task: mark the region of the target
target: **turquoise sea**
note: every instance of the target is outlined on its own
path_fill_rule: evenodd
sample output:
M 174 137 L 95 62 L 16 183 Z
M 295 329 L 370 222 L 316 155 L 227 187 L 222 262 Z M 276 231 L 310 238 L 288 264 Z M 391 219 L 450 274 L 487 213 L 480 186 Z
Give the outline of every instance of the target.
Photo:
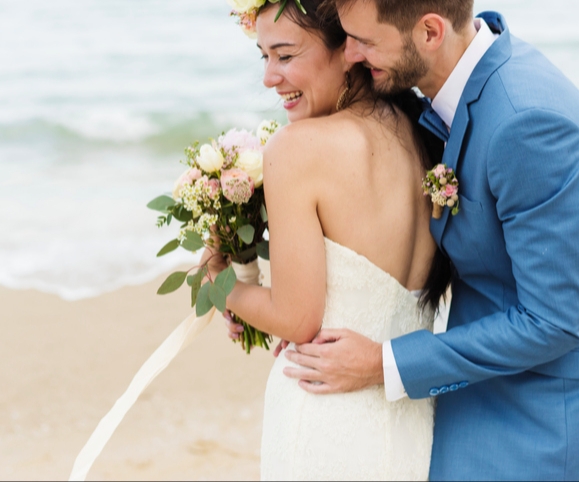
M 278 98 L 261 85 L 261 60 L 254 42 L 245 37 L 234 24 L 224 0 L 0 0 L 0 235 L 0 285 L 18 289 L 33 288 L 57 294 L 68 300 L 89 297 L 130 284 L 142 284 L 190 258 L 185 252 L 157 260 L 155 253 L 172 235 L 171 229 L 156 230 L 154 213 L 144 208 L 148 200 L 169 189 L 183 168 L 179 163 L 185 145 L 235 126 L 253 129 L 262 118 L 285 119 Z M 538 47 L 579 86 L 579 31 L 576 26 L 579 4 L 576 0 L 475 0 L 476 11 L 499 10 L 505 15 L 513 33 Z

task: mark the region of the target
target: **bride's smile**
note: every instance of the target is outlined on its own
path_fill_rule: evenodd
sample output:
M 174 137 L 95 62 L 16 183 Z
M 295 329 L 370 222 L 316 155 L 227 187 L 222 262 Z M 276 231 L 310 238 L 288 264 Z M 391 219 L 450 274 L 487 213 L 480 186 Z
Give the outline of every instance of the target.
M 257 19 L 257 45 L 262 53 L 265 68 L 263 82 L 266 87 L 275 88 L 282 101 L 290 122 L 308 118 L 326 116 L 335 112 L 336 102 L 344 87 L 346 73 L 352 65 L 345 60 L 344 46 L 334 50 L 328 49 L 320 35 L 302 28 L 284 14 L 274 23 L 277 8 L 270 8 L 260 13 Z
M 302 91 L 298 91 L 294 92 L 286 93 L 278 92 L 284 101 L 284 108 L 288 110 L 294 108 L 298 104 L 301 97 L 302 97 L 303 93 Z

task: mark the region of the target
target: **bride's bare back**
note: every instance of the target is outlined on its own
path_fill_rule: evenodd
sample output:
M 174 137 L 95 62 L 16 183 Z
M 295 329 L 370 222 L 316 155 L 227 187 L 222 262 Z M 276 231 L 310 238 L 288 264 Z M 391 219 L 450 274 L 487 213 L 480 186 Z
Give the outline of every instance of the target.
M 366 257 L 374 264 L 391 275 L 409 290 L 424 288 L 436 247 L 429 231 L 430 201 L 422 195 L 421 182 L 424 172 L 412 137 L 410 124 L 403 114 L 394 114 L 387 107 L 365 110 L 358 104 L 357 110 L 350 109 L 330 116 L 303 120 L 290 124 L 271 138 L 264 154 L 264 183 L 269 219 L 272 284 L 271 290 L 248 287 L 236 288 L 228 300 L 228 306 L 242 318 L 251 319 L 255 325 L 286 340 L 303 343 L 312 339 L 319 330 L 325 307 L 326 291 L 326 262 L 324 236 Z
M 293 198 L 297 190 L 301 199 L 299 206 L 309 205 L 310 209 L 295 213 L 297 222 L 303 222 L 305 228 L 312 222 L 312 237 L 315 232 L 316 217 L 321 230 L 317 235 L 323 235 L 363 255 L 410 290 L 421 289 L 424 285 L 436 247 L 429 231 L 430 201 L 422 195 L 421 182 L 424 172 L 413 138 L 409 122 L 402 113 L 395 114 L 387 107 L 377 108 L 372 111 L 359 109 L 347 110 L 328 117 L 304 120 L 287 127 L 266 152 L 266 192 L 268 205 L 276 206 L 279 198 L 286 205 L 279 219 L 285 223 L 292 210 L 287 210 L 288 196 Z M 277 178 L 276 172 L 285 173 L 287 182 Z M 275 211 L 272 215 L 275 224 L 277 216 Z M 315 205 L 315 214 L 310 208 Z
M 365 114 L 348 111 L 329 117 L 320 128 L 328 131 L 322 138 L 336 140 L 332 156 L 319 161 L 328 181 L 318 195 L 318 214 L 324 234 L 331 239 L 363 255 L 379 267 L 390 274 L 409 290 L 421 289 L 425 283 L 436 247 L 429 231 L 430 208 L 429 199 L 422 196 L 421 183 L 424 172 L 413 140 L 409 123 L 402 112 L 396 115 L 388 110 L 383 115 L 362 116 Z M 313 121 L 314 126 L 322 122 Z

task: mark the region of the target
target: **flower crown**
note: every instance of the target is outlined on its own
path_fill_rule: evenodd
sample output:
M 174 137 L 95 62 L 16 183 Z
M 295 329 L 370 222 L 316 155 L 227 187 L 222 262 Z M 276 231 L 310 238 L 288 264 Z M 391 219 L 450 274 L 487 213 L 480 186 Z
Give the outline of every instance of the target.
M 288 0 L 227 0 L 227 2 L 233 9 L 230 15 L 238 17 L 238 22 L 243 31 L 249 38 L 256 38 L 256 26 L 257 14 L 260 8 L 268 1 L 271 3 L 280 3 L 280 6 L 273 22 L 277 21 L 283 12 L 287 4 Z M 294 0 L 297 6 L 303 14 L 308 14 L 307 13 L 300 0 Z

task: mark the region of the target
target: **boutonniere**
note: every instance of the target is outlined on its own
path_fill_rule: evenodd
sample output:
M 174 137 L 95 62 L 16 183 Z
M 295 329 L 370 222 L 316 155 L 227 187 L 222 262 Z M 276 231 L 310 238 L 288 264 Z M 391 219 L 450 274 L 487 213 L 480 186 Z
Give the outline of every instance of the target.
M 430 195 L 433 205 L 433 218 L 437 219 L 441 218 L 444 206 L 450 208 L 452 215 L 456 215 L 459 211 L 459 207 L 458 188 L 459 184 L 453 169 L 448 168 L 446 164 L 438 164 L 431 170 L 427 172 L 422 184 L 425 196 Z

